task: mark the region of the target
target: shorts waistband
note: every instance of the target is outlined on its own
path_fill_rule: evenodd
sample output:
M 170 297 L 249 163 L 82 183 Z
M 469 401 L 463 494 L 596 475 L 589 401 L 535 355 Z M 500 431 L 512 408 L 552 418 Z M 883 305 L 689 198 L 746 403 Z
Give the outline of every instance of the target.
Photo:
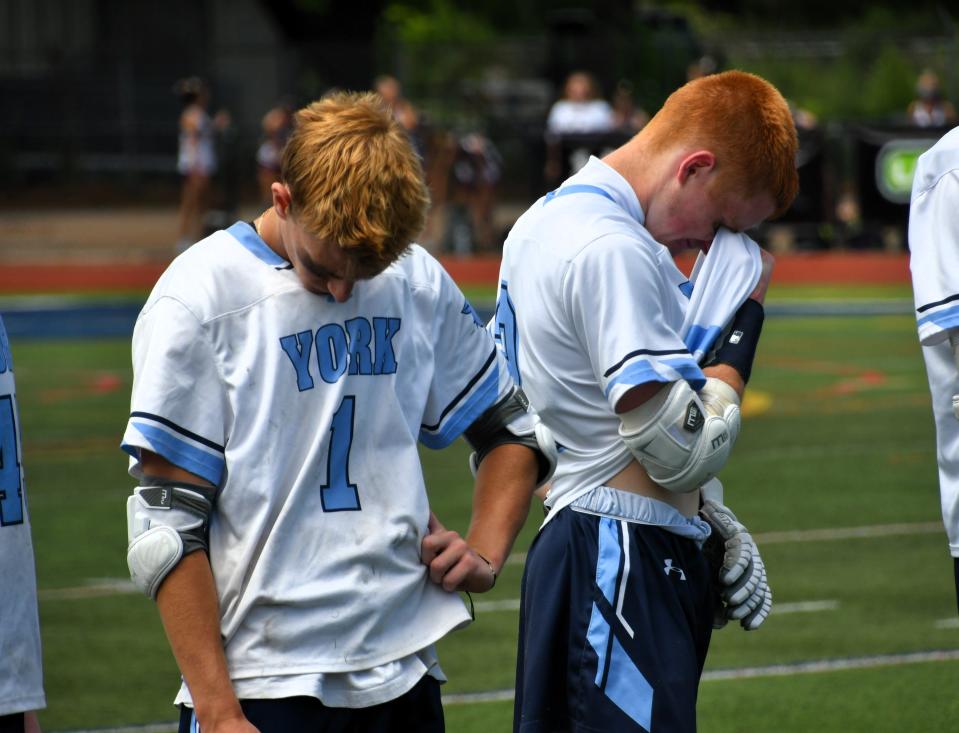
M 700 547 L 711 534 L 710 525 L 697 516 L 687 517 L 668 504 L 636 493 L 619 490 L 608 486 L 602 485 L 587 492 L 573 501 L 569 505 L 572 510 L 610 518 L 660 527 L 665 530 L 696 542 Z

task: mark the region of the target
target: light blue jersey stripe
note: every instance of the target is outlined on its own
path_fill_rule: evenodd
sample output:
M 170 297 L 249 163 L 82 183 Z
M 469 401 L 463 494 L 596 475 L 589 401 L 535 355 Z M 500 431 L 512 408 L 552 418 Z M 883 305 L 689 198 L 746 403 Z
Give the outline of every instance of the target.
M 959 303 L 946 309 L 931 313 L 918 319 L 917 324 L 920 327 L 925 324 L 930 322 L 943 329 L 953 328 L 959 325 Z
M 608 397 L 613 388 L 619 384 L 631 386 L 642 384 L 648 382 L 666 382 L 670 380 L 655 369 L 648 360 L 638 360 L 620 371 L 614 378 L 609 381 L 604 393 Z M 696 362 L 691 358 L 662 360 L 661 363 L 667 365 L 678 372 L 690 385 L 693 389 L 698 391 L 705 383 L 705 376 Z
M 250 225 L 245 222 L 239 221 L 229 227 L 226 231 L 244 246 L 250 252 L 265 263 L 272 266 L 285 266 L 290 264 L 275 252 L 264 242 Z
M 135 420 L 132 424 L 149 442 L 152 450 L 170 462 L 192 473 L 205 479 L 215 486 L 220 485 L 225 465 L 224 458 L 202 450 L 189 443 L 179 439 L 158 427 Z M 120 446 L 128 453 L 137 458 L 136 448 L 127 444 Z
M 573 194 L 582 193 L 588 193 L 600 195 L 615 203 L 614 199 L 610 193 L 600 187 L 588 184 L 569 184 L 546 194 L 544 201 L 544 205 L 557 197 Z
M 718 326 L 711 326 L 705 327 L 698 325 L 693 325 L 689 330 L 684 340 L 685 345 L 692 355 L 697 353 L 704 354 L 711 348 L 720 334 L 722 329 Z
M 439 449 L 447 447 L 487 409 L 493 405 L 499 393 L 499 368 L 497 364 L 474 392 L 471 397 L 462 404 L 460 408 L 447 418 L 441 428 L 435 432 L 420 431 L 419 440 L 427 447 L 433 449 Z

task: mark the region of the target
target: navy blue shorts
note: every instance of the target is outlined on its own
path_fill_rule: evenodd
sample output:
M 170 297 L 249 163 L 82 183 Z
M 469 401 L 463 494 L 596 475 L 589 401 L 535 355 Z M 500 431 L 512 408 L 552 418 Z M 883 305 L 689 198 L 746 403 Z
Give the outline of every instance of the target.
M 25 716 L 23 712 L 13 714 L 0 716 L 0 733 L 24 733 L 25 727 Z
M 528 554 L 523 581 L 514 727 L 515 733 L 542 733 L 558 731 L 593 731 L 689 733 L 695 731 L 697 690 L 712 630 L 714 594 L 705 558 L 695 542 L 655 526 L 588 514 L 565 507 L 539 532 Z
M 241 700 L 241 706 L 247 719 L 263 733 L 407 733 L 414 731 L 425 733 L 444 733 L 445 727 L 439 685 L 435 678 L 426 675 L 414 688 L 401 697 L 386 703 L 365 708 L 339 708 L 327 707 L 314 697 L 300 697 L 277 699 Z M 184 706 L 181 710 L 179 733 L 203 733 L 195 722 L 192 709 Z

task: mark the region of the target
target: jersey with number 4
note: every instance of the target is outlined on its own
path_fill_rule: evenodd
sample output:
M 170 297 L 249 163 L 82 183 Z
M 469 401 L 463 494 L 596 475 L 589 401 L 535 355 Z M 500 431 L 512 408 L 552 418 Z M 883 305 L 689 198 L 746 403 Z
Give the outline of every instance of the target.
M 42 683 L 41 646 L 38 617 L 35 565 L 24 486 L 20 437 L 12 358 L 4 324 L 0 318 L 0 716 L 46 707 Z
M 135 476 L 140 473 L 139 450 L 148 449 L 219 487 L 209 531 L 209 554 L 219 598 L 221 628 L 232 679 L 366 670 L 414 653 L 470 620 L 461 599 L 431 583 L 420 559 L 420 543 L 427 531 L 429 508 L 417 446 L 444 447 L 513 387 L 505 362 L 466 299 L 434 258 L 417 246 L 377 277 L 356 283 L 350 298 L 342 303 L 304 290 L 290 264 L 273 252 L 246 223 L 238 223 L 189 248 L 162 276 L 138 319 L 133 336 L 134 380 L 130 418 L 123 440 Z
M 650 381 L 669 382 L 685 379 L 698 390 L 706 379 L 680 335 L 688 302 L 689 284 L 665 247 L 655 241 L 643 226 L 644 215 L 634 191 L 620 174 L 596 158 L 551 194 L 537 201 L 513 226 L 504 249 L 495 317 L 490 326 L 528 400 L 553 432 L 559 448 L 559 461 L 546 502 L 556 511 L 622 470 L 633 458 L 618 432 L 620 422 L 614 411 L 617 401 L 632 387 Z

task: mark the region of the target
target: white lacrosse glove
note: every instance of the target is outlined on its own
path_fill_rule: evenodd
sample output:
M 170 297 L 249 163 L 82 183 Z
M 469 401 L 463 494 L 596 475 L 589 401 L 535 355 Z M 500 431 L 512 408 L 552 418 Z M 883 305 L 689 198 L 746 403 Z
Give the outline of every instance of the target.
M 707 498 L 700 510 L 700 516 L 712 527 L 712 533 L 705 543 L 703 550 L 719 581 L 721 602 L 714 619 L 714 628 L 722 628 L 729 619 L 738 620 L 745 630 L 756 630 L 771 612 L 772 594 L 767 582 L 765 567 L 754 541 L 746 528 L 724 504 Z

